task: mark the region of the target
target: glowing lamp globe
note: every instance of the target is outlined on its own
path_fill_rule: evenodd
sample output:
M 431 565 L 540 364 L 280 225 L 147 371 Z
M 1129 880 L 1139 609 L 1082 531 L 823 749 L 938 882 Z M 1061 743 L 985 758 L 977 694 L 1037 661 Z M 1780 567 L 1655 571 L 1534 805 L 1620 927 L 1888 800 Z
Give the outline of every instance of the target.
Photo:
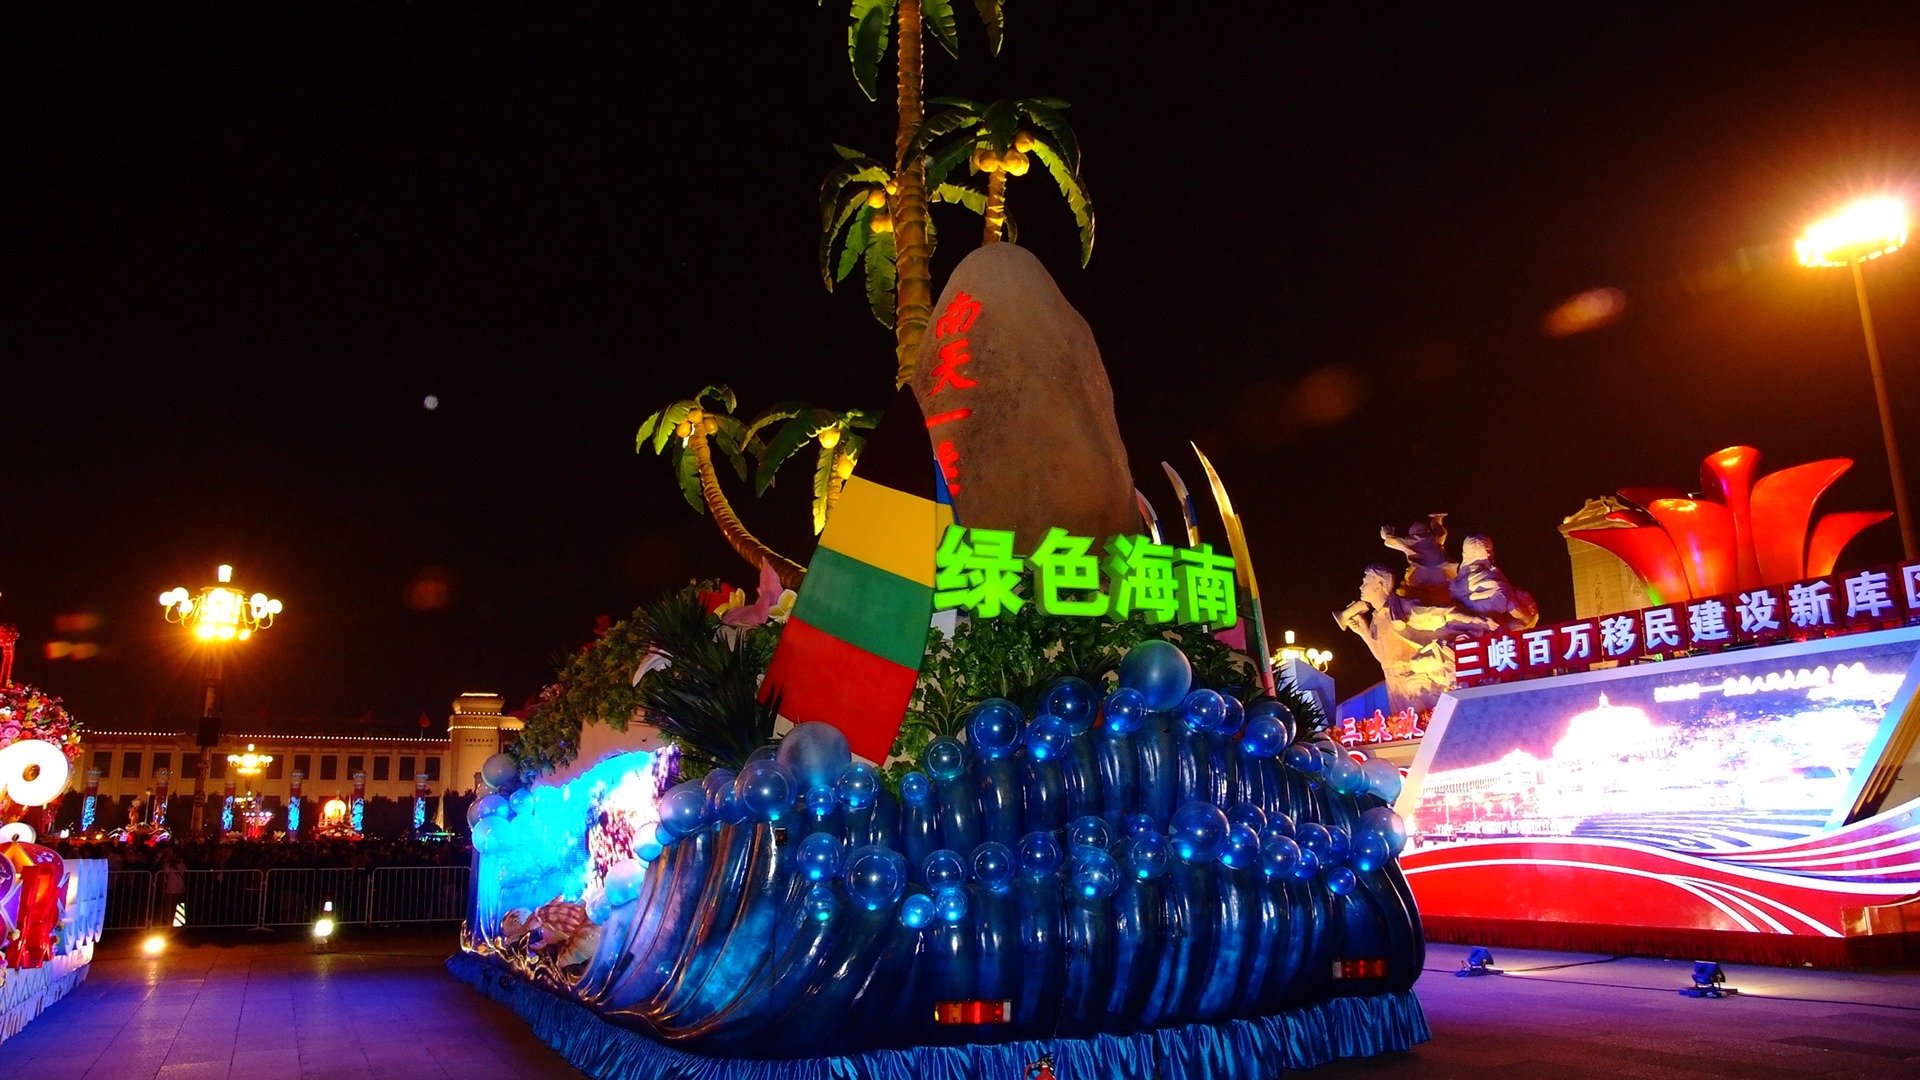
M 1836 267 L 1870 259 L 1898 250 L 1908 240 L 1909 222 L 1906 208 L 1897 198 L 1881 197 L 1856 201 L 1832 216 L 1812 225 L 1795 244 L 1798 262 L 1809 267 Z

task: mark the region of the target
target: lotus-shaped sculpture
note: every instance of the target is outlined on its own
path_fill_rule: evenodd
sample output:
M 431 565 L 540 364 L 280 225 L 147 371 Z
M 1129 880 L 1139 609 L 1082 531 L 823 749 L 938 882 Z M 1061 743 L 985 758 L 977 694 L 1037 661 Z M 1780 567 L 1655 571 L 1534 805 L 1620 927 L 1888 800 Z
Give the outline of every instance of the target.
M 1670 488 L 1624 487 L 1617 494 L 1636 507 L 1608 515 L 1627 528 L 1576 530 L 1568 535 L 1599 546 L 1622 559 L 1647 583 L 1655 603 L 1726 594 L 1831 574 L 1841 551 L 1862 530 L 1891 516 L 1889 511 L 1834 512 L 1812 522 L 1813 504 L 1854 462 L 1846 458 L 1827 459 L 1791 467 L 1757 478 L 1760 452 L 1752 447 L 1733 446 L 1707 456 L 1702 463 L 1702 498 Z

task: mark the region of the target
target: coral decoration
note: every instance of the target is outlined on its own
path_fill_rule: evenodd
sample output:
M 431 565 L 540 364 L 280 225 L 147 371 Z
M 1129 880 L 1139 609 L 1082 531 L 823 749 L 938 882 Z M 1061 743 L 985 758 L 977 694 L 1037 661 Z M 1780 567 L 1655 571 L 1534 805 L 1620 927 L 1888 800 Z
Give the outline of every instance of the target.
M 1886 511 L 1835 513 L 1811 523 L 1814 501 L 1853 464 L 1844 458 L 1816 461 L 1758 477 L 1759 450 L 1736 445 L 1707 456 L 1702 462 L 1702 498 L 1659 487 L 1626 487 L 1617 493 L 1638 508 L 1609 516 L 1627 527 L 1573 531 L 1571 536 L 1603 548 L 1623 560 L 1648 584 L 1656 604 L 1729 593 L 1831 574 L 1842 549 L 1861 531 L 1892 516 Z

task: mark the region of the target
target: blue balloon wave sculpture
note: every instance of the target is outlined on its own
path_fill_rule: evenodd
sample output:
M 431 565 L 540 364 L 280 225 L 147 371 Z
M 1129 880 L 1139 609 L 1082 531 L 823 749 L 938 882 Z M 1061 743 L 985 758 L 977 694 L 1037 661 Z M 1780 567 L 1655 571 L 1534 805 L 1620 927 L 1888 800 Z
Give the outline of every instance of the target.
M 1014 702 L 988 698 L 970 713 L 967 740 L 935 739 L 893 791 L 848 754 L 844 738 L 825 725 L 799 725 L 773 753 L 757 753 L 737 772 L 665 788 L 623 859 L 596 874 L 587 853 L 594 792 L 619 784 L 619 776 L 559 796 L 519 789 L 476 816 L 473 831 L 479 869 L 468 947 L 591 1006 L 600 1016 L 705 1058 L 796 1059 L 891 1049 L 1102 1037 L 1291 1015 L 1342 999 L 1386 1000 L 1424 1038 L 1410 990 L 1425 959 L 1419 918 L 1396 858 L 1407 842 L 1406 826 L 1390 807 L 1401 777 L 1389 764 L 1299 742 L 1297 719 L 1272 701 L 1245 708 L 1213 688 L 1194 687 L 1188 659 L 1171 642 L 1147 641 L 1123 658 L 1119 687 L 1104 695 L 1078 678 L 1047 683 L 1025 714 Z M 556 896 L 580 905 L 596 936 L 588 957 L 535 952 L 524 926 Z M 1005 1024 L 937 1024 L 935 1002 L 1010 1001 Z M 1363 978 L 1335 978 L 1343 958 L 1385 962 Z

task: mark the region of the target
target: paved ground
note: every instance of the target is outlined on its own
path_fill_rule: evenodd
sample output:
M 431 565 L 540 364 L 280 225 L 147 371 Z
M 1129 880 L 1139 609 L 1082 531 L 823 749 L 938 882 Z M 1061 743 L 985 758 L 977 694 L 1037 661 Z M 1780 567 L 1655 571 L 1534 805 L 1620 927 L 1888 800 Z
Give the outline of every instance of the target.
M 130 950 L 131 940 L 102 951 L 86 984 L 0 1049 L 0 1080 L 251 1080 L 290 1080 L 579 1078 L 579 1074 L 530 1035 L 515 1016 L 447 976 L 441 963 L 453 945 L 451 933 L 344 940 L 333 954 L 314 955 L 301 940 L 251 935 L 176 947 L 154 960 Z M 1309 1074 L 1315 1080 L 1367 1077 L 1638 1078 L 1920 1078 L 1920 972 L 1828 973 L 1749 967 L 1726 968 L 1740 996 L 1716 1001 L 1682 998 L 1673 991 L 1688 982 L 1689 964 L 1499 949 L 1498 962 L 1511 973 L 1497 978 L 1452 979 L 1466 950 L 1435 945 L 1419 992 L 1435 1032 L 1435 1041 L 1407 1054 L 1332 1064 Z

